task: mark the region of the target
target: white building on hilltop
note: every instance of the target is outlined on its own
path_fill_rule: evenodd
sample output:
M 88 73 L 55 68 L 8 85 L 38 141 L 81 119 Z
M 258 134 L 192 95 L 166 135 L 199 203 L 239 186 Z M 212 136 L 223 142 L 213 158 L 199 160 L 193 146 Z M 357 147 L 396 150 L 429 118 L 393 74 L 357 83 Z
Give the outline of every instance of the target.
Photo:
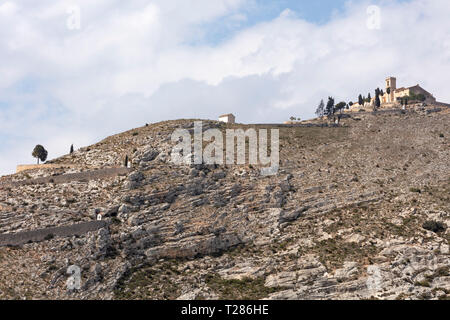
M 381 90 L 379 97 L 380 101 L 381 108 L 399 107 L 406 98 L 410 102 L 416 103 L 417 102 L 422 102 L 427 104 L 438 105 L 448 105 L 441 103 L 437 102 L 435 97 L 429 92 L 424 89 L 418 84 L 414 86 L 397 88 L 397 79 L 394 77 L 389 77 L 385 80 L 386 86 L 385 90 Z M 375 97 L 372 97 L 369 102 L 367 99 L 362 106 L 357 102 L 350 107 L 350 111 L 354 111 L 359 109 L 363 107 L 368 107 L 372 108 L 375 104 Z
M 406 87 L 398 88 L 396 86 L 396 77 L 388 77 L 386 80 L 386 91 L 380 98 L 382 103 L 399 103 L 400 99 L 406 97 L 414 97 L 427 103 L 435 103 L 436 101 L 433 95 L 424 89 L 418 84 L 414 86 L 410 87 Z
M 230 123 L 234 124 L 235 122 L 235 116 L 232 114 L 227 114 L 219 116 L 219 121 L 221 122 Z

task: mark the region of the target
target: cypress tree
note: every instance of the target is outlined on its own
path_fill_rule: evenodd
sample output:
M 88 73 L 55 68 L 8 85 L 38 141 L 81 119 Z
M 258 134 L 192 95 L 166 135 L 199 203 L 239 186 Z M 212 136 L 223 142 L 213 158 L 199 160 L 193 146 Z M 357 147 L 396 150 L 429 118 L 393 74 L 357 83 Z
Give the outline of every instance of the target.
M 375 107 L 378 108 L 381 106 L 381 100 L 380 102 L 379 94 L 377 94 L 375 100 Z
M 324 113 L 324 107 L 325 107 L 323 99 L 322 99 L 319 105 L 316 110 L 315 115 L 316 113 L 317 117 L 323 117 Z
M 334 114 L 335 110 L 334 99 L 333 97 L 329 97 L 328 100 L 325 111 L 325 115 L 328 117 L 332 116 Z
M 360 94 L 358 98 L 358 102 L 360 106 L 361 104 L 361 107 L 364 103 L 364 101 L 362 95 Z

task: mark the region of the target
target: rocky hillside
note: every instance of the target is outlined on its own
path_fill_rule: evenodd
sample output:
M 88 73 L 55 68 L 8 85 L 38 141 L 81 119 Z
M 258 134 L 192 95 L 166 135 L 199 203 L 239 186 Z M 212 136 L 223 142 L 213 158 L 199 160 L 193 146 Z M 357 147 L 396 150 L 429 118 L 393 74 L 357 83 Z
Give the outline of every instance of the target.
M 360 112 L 343 119 L 339 126 L 323 126 L 319 119 L 300 126 L 265 125 L 258 128 L 280 128 L 280 169 L 276 176 L 261 176 L 259 167 L 254 165 L 214 166 L 205 165 L 179 166 L 170 162 L 171 134 L 177 128 L 193 129 L 193 120 L 169 121 L 147 125 L 111 137 L 51 162 L 57 164 L 76 164 L 73 168 L 59 168 L 28 171 L 0 178 L 0 299 L 7 299 L 302 299 L 444 299 L 450 297 L 449 250 L 450 230 L 450 114 L 447 109 L 439 112 L 414 111 L 373 114 Z M 81 289 L 67 290 L 68 268 L 73 265 L 81 268 Z M 203 129 L 249 128 L 244 125 L 227 125 L 213 121 L 203 121 Z M 133 161 L 130 170 L 122 167 L 126 155 Z

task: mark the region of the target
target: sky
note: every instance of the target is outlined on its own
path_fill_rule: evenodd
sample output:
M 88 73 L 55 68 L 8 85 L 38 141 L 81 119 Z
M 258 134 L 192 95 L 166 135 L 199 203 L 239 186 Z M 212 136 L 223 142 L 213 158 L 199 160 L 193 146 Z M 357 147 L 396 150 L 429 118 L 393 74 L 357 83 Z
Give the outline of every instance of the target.
M 234 113 L 240 123 L 270 123 L 286 121 L 292 116 L 311 119 L 320 100 L 332 96 L 338 101 L 355 101 L 360 93 L 364 95 L 378 87 L 383 88 L 386 76 L 397 76 L 397 86 L 420 85 L 434 94 L 439 101 L 450 102 L 450 0 L 351 0 L 347 1 L 335 0 L 272 0 L 95 0 L 39 0 L 2 0 L 0 8 L 0 175 L 13 173 L 17 164 L 35 163 L 31 153 L 36 144 L 42 144 L 48 150 L 50 159 L 66 154 L 73 143 L 76 149 L 96 142 L 109 135 L 158 121 L 183 118 L 217 119 L 219 114 Z

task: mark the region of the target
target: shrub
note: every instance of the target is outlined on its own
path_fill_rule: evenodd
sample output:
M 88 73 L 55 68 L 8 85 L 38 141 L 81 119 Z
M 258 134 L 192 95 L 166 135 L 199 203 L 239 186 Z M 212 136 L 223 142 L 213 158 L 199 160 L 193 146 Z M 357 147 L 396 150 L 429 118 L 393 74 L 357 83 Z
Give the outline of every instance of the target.
M 281 290 L 282 289 L 277 287 L 273 288 L 266 287 L 264 284 L 265 282 L 263 277 L 255 279 L 245 278 L 240 280 L 234 279 L 227 280 L 222 278 L 216 274 L 207 274 L 205 281 L 209 288 L 218 293 L 221 299 L 230 299 L 253 300 L 261 299 L 266 297 L 270 294 Z
M 429 220 L 425 222 L 424 223 L 422 226 L 424 229 L 437 233 L 444 232 L 446 229 L 446 225 L 442 222 Z
M 45 240 L 50 240 L 54 238 L 54 235 L 52 234 L 47 234 L 44 239 Z
M 431 287 L 431 285 L 429 281 L 425 280 L 419 282 L 415 282 L 415 286 L 430 287 Z

